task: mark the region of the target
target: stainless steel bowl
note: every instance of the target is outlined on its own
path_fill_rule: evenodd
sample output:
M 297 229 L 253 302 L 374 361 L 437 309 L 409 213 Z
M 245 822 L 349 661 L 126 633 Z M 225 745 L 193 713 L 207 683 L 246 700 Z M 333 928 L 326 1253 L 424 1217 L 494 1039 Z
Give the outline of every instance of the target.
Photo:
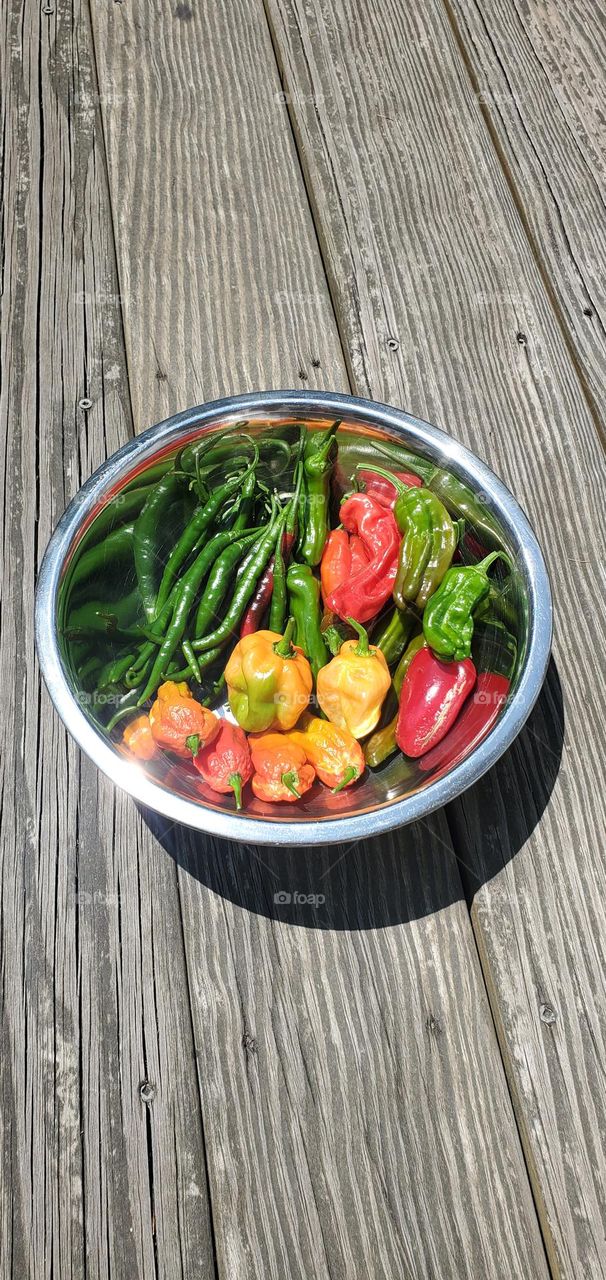
M 529 523 L 508 489 L 481 461 L 445 433 L 397 409 L 345 395 L 286 391 L 250 395 L 217 401 L 171 417 L 128 443 L 95 472 L 66 510 L 50 542 L 40 571 L 36 601 L 36 642 L 41 669 L 55 707 L 78 744 L 113 781 L 146 806 L 191 827 L 242 841 L 272 844 L 313 844 L 360 839 L 412 822 L 454 799 L 495 763 L 519 733 L 538 696 L 548 665 L 552 630 L 551 592 L 543 557 Z M 509 603 L 514 616 L 518 657 L 508 700 L 490 734 L 465 758 L 446 773 L 428 774 L 399 755 L 350 789 L 335 795 L 317 785 L 297 806 L 271 806 L 250 797 L 243 813 L 235 813 L 232 799 L 202 794 L 196 776 L 166 760 L 152 768 L 127 759 L 98 723 L 93 696 L 78 685 L 59 626 L 62 586 L 79 542 L 108 503 L 120 503 L 125 487 L 169 452 L 175 452 L 187 441 L 245 419 L 267 431 L 297 419 L 316 422 L 341 418 L 345 430 L 390 437 L 458 477 L 481 503 L 488 524 L 514 565 Z

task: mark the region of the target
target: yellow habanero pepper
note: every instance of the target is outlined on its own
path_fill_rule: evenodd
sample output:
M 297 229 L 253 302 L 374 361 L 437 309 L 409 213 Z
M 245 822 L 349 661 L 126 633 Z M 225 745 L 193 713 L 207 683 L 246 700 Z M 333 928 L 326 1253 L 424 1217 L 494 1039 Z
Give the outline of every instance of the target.
M 268 630 L 257 631 L 244 636 L 235 647 L 224 670 L 231 710 L 241 728 L 247 732 L 260 733 L 271 729 L 288 730 L 292 728 L 308 705 L 313 686 L 313 679 L 310 665 L 301 649 L 291 643 L 295 619 L 290 618 L 284 636 Z
M 314 768 L 320 781 L 337 793 L 349 786 L 361 776 L 365 769 L 365 761 L 362 749 L 357 741 L 346 729 L 306 712 L 293 730 L 284 736 L 303 749 L 307 760 Z
M 367 633 L 363 627 L 351 617 L 346 620 L 358 632 L 359 640 L 346 640 L 335 658 L 326 666 L 319 671 L 317 678 L 317 697 L 319 705 L 332 723 L 347 730 L 358 740 L 373 731 L 378 722 L 383 702 L 390 687 L 391 679 L 387 663 L 380 649 L 369 646 Z

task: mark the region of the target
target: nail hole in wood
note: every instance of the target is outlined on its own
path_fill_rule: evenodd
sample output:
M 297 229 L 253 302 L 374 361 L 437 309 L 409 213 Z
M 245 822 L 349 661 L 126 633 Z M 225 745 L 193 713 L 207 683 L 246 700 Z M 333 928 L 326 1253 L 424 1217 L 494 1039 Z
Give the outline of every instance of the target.
M 399 341 L 393 337 L 388 337 L 386 344 L 388 350 L 395 352 L 399 350 Z
M 541 1020 L 548 1025 L 551 1025 L 555 1023 L 557 1019 L 557 1013 L 551 1005 L 546 1003 L 542 1003 L 539 1008 L 539 1015 Z
M 592 307 L 588 306 L 583 309 L 583 314 L 588 317 L 592 317 L 594 315 L 594 311 Z
M 526 348 L 527 343 L 527 339 L 525 334 L 520 331 L 516 335 L 516 339 L 519 345 Z

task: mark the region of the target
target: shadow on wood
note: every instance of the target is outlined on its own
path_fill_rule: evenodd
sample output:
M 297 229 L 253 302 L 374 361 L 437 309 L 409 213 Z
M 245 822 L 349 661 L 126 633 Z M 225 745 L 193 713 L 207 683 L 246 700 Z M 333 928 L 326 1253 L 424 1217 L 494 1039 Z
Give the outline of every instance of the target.
M 444 811 L 412 825 L 370 840 L 314 848 L 250 846 L 224 841 L 176 824 L 149 810 L 140 809 L 146 824 L 177 864 L 216 893 L 253 912 L 312 929 L 376 929 L 427 916 L 446 907 L 461 897 L 461 880 L 452 873 L 452 847 Z M 556 668 L 552 660 L 543 692 L 519 739 L 492 772 L 450 809 L 447 816 L 465 889 L 470 897 L 518 851 L 535 827 L 549 799 L 561 761 L 564 721 L 562 694 Z M 443 848 L 444 856 L 436 861 L 436 848 Z

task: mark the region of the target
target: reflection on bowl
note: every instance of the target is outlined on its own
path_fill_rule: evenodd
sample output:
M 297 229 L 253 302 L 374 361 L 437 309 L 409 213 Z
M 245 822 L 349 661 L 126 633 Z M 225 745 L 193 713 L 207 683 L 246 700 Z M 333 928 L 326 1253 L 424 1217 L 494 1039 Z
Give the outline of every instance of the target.
M 543 558 L 527 520 L 506 488 L 481 462 L 445 434 L 397 410 L 342 395 L 278 392 L 221 401 L 177 415 L 130 442 L 93 475 L 66 511 L 47 550 L 38 585 L 36 619 L 38 653 L 45 680 L 60 715 L 78 743 L 115 782 L 151 808 L 199 829 L 257 843 L 315 843 L 355 839 L 413 821 L 455 797 L 491 766 L 518 733 L 538 696 L 548 661 L 551 637 L 551 597 Z M 494 698 L 494 714 L 479 717 L 491 730 L 485 735 L 452 736 L 416 762 L 395 754 L 350 788 L 335 795 L 318 783 L 295 805 L 266 804 L 249 794 L 243 814 L 235 813 L 233 799 L 210 791 L 194 768 L 165 754 L 143 764 L 125 758 L 120 726 L 110 733 L 106 727 L 128 695 L 123 684 L 107 681 L 109 668 L 127 670 L 141 651 L 143 617 L 133 557 L 133 523 L 152 484 L 173 470 L 175 459 L 195 459 L 195 441 L 240 432 L 255 439 L 267 492 L 290 493 L 294 448 L 302 421 L 312 428 L 327 425 L 340 418 L 335 501 L 349 488 L 356 463 L 365 460 L 371 447 L 380 465 L 382 441 L 396 442 L 417 455 L 419 473 L 430 480 L 453 518 L 466 521 L 458 553 L 464 563 L 474 563 L 495 547 L 507 553 L 512 570 L 496 568 L 489 606 L 475 626 L 473 655 L 477 670 L 508 674 L 509 697 L 499 696 L 499 685 L 477 689 L 476 712 L 483 698 Z M 188 483 L 176 484 L 154 538 L 152 574 L 159 580 L 172 548 L 191 515 L 194 500 Z M 226 654 L 204 672 L 195 694 L 212 697 Z M 218 459 L 211 486 L 221 483 L 220 451 L 213 446 Z

